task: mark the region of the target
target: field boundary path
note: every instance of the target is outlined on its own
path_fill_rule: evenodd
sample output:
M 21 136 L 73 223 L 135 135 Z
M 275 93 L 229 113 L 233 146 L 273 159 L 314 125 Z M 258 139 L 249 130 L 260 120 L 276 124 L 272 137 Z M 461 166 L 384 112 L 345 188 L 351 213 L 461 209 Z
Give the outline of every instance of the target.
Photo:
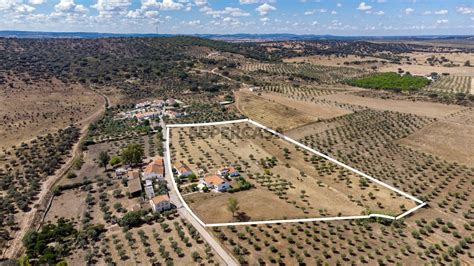
M 232 226 L 247 225 L 272 224 L 324 221 L 347 220 L 381 218 L 391 220 L 399 220 L 416 211 L 421 208 L 425 207 L 427 203 L 422 201 L 417 198 L 394 187 L 379 180 L 328 156 L 278 132 L 250 119 L 241 119 L 239 120 L 235 120 L 215 122 L 190 124 L 174 124 L 166 125 L 166 142 L 165 146 L 166 152 L 165 160 L 171 181 L 180 201 L 180 209 L 184 208 L 202 227 L 213 227 Z M 320 217 L 316 218 L 289 219 L 287 220 L 269 220 L 242 222 L 220 223 L 208 224 L 204 223 L 189 207 L 179 192 L 178 187 L 172 172 L 170 152 L 169 150 L 170 144 L 170 130 L 173 128 L 192 127 L 213 126 L 238 123 L 243 123 L 245 122 L 250 123 L 273 134 L 312 153 L 322 157 L 340 166 L 366 178 L 411 200 L 419 204 L 413 208 L 408 210 L 397 216 L 393 216 L 375 213 L 367 215 L 357 216 Z
M 87 118 L 86 118 L 74 124 L 81 126 L 79 140 L 73 146 L 70 157 L 66 159 L 65 163 L 54 175 L 50 176 L 42 183 L 40 192 L 37 196 L 38 200 L 33 204 L 39 207 L 34 207 L 28 212 L 23 215 L 19 225 L 19 229 L 16 233 L 14 238 L 9 242 L 9 246 L 4 252 L 2 256 L 3 259 L 14 258 L 19 257 L 23 249 L 22 240 L 28 230 L 34 227 L 37 228 L 40 226 L 43 219 L 52 202 L 53 196 L 52 189 L 68 171 L 72 166 L 75 159 L 81 154 L 80 145 L 81 141 L 86 137 L 89 125 L 100 118 L 104 113 L 109 104 L 109 100 L 107 96 L 95 90 L 91 89 L 94 92 L 102 96 L 103 102 L 102 108 L 101 108 Z M 41 212 L 43 209 L 43 215 Z
M 173 185 L 169 191 L 169 196 L 171 201 L 177 209 L 180 216 L 186 219 L 194 226 L 201 236 L 211 247 L 226 264 L 226 265 L 233 266 L 239 265 L 235 258 L 228 253 L 214 238 L 206 229 L 202 222 L 189 208 L 186 204 L 179 191 L 174 179 L 172 170 L 172 166 L 170 157 L 169 140 L 169 128 L 165 124 L 161 118 L 160 120 L 160 124 L 162 128 L 164 153 L 165 157 L 165 177 L 168 183 Z

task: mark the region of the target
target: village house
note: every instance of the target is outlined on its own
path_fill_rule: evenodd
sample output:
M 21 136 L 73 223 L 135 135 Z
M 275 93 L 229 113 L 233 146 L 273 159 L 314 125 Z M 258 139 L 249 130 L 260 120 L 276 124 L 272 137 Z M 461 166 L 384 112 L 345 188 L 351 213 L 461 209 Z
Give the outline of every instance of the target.
M 150 204 L 154 212 L 160 212 L 168 210 L 172 209 L 171 208 L 171 204 L 168 195 L 159 195 L 154 197 L 150 200 Z
M 177 172 L 178 176 L 184 176 L 186 177 L 192 175 L 193 173 L 189 167 L 185 164 L 180 162 L 180 163 L 175 164 L 175 168 Z
M 230 186 L 230 184 L 224 179 L 216 175 L 212 175 L 202 178 L 199 185 L 197 186 L 201 189 L 205 187 L 206 187 L 211 190 L 213 190 L 217 192 L 222 192 L 227 190 Z
M 134 117 L 141 121 L 148 120 L 159 117 L 161 113 L 162 112 L 156 111 L 146 111 L 148 112 L 138 113 L 133 115 L 133 117 Z
M 140 174 L 138 170 L 129 170 L 127 173 L 128 180 L 137 179 L 141 178 L 140 177 Z
M 147 165 L 143 173 L 143 176 L 145 180 L 152 179 L 158 179 L 163 180 L 164 178 L 164 173 L 165 171 L 162 157 L 158 158 Z
M 173 106 L 176 102 L 176 100 L 172 98 L 166 100 L 166 105 L 171 106 Z
M 232 177 L 236 177 L 240 175 L 238 171 L 233 167 L 222 167 L 217 171 L 217 175 L 221 176 L 222 177 L 228 176 Z
M 151 102 L 149 101 L 144 101 L 146 102 L 137 103 L 135 106 L 135 108 L 142 108 L 147 107 L 151 105 Z
M 137 197 L 141 195 L 142 190 L 141 181 L 139 178 L 134 178 L 136 179 L 129 179 L 128 182 L 128 190 L 131 198 L 132 197 Z
M 165 105 L 165 101 L 161 100 L 156 100 L 152 101 L 152 102 L 150 106 L 152 107 L 156 107 L 161 108 Z

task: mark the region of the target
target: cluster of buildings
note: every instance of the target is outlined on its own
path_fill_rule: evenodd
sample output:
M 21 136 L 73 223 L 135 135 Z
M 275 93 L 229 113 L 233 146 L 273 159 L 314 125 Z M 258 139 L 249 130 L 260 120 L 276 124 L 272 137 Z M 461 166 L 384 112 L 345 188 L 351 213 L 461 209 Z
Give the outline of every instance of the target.
M 234 167 L 222 167 L 215 174 L 211 175 L 206 175 L 199 180 L 198 188 L 202 191 L 207 189 L 212 191 L 219 192 L 224 192 L 230 188 L 230 184 L 225 177 L 237 177 L 241 175 Z M 178 176 L 188 177 L 194 174 L 192 171 L 185 163 L 180 162 L 176 164 L 175 163 L 174 168 Z
M 165 101 L 163 100 L 157 100 L 140 102 L 135 105 L 134 109 L 129 111 L 120 113 L 120 117 L 123 119 L 130 119 L 135 118 L 141 121 L 157 118 L 162 115 L 167 116 L 171 118 L 177 118 L 182 117 L 186 115 L 186 113 L 181 111 L 177 107 L 183 104 L 181 101 L 170 98 Z
M 153 211 L 160 212 L 171 209 L 171 203 L 168 195 L 156 195 L 154 184 L 159 181 L 164 181 L 165 171 L 164 161 L 162 157 L 158 157 L 149 163 L 141 173 L 139 169 L 131 169 L 127 170 L 120 168 L 115 171 L 117 177 L 123 177 L 126 173 L 128 190 L 130 197 L 140 197 L 144 194 L 145 197 L 149 202 Z

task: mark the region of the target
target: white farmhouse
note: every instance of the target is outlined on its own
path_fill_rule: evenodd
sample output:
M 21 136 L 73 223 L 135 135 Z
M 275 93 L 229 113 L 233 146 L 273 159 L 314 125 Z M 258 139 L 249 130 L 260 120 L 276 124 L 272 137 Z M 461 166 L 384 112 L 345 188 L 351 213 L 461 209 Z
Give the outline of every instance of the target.
M 159 195 L 154 197 L 150 200 L 150 204 L 154 212 L 160 212 L 168 210 L 172 209 L 171 208 L 171 204 L 168 196 L 166 195 Z
M 201 179 L 200 183 L 200 187 L 206 187 L 217 192 L 221 192 L 225 191 L 229 189 L 230 185 L 226 180 L 216 175 L 211 175 L 213 176 L 208 176 Z

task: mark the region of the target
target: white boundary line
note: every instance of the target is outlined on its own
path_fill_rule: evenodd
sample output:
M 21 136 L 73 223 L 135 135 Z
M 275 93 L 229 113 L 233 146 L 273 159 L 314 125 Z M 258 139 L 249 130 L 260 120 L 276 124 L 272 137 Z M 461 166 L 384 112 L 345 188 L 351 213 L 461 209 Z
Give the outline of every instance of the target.
M 171 176 L 174 188 L 177 192 L 179 198 L 186 209 L 202 226 L 207 227 L 235 226 L 240 225 L 253 225 L 264 224 L 287 223 L 306 222 L 327 221 L 348 220 L 378 218 L 382 218 L 392 220 L 399 220 L 406 216 L 427 205 L 428 204 L 409 194 L 370 176 L 337 160 L 330 157 L 307 146 L 295 140 L 262 125 L 261 124 L 250 119 L 242 119 L 236 120 L 206 123 L 186 124 L 174 124 L 166 125 L 166 159 L 168 162 L 168 170 Z M 252 221 L 246 222 L 215 223 L 211 224 L 205 224 L 189 207 L 180 193 L 174 177 L 170 151 L 170 128 L 194 127 L 211 126 L 239 123 L 248 122 L 277 136 L 285 140 L 324 158 L 338 165 L 364 177 L 397 193 L 420 204 L 413 208 L 397 216 L 396 217 L 382 214 L 372 214 L 360 216 L 318 217 L 320 218 L 308 218 L 281 220 Z

